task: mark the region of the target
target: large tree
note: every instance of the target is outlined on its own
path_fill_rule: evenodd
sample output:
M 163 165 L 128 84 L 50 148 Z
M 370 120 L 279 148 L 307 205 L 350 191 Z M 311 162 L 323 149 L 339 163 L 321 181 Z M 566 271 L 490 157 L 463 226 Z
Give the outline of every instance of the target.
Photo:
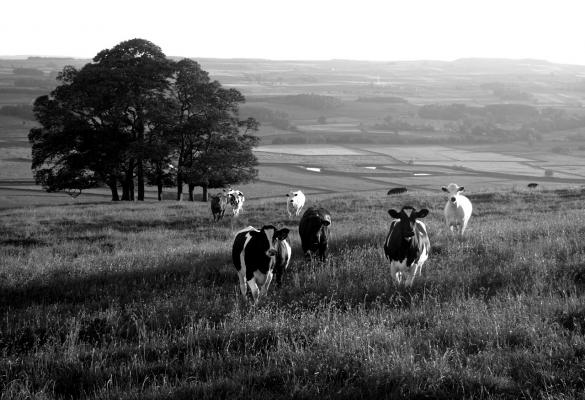
M 189 187 L 189 199 L 193 200 L 193 187 L 200 186 L 203 192 L 202 201 L 208 201 L 208 188 L 224 187 L 236 183 L 248 182 L 257 176 L 257 160 L 251 149 L 258 144 L 259 139 L 254 134 L 258 127 L 257 121 L 251 118 L 244 120 L 239 119 L 239 105 L 245 101 L 244 97 L 237 89 L 226 89 L 217 81 L 210 81 L 208 74 L 194 61 L 185 59 L 178 62 L 176 66 L 176 79 L 174 83 L 174 92 L 180 114 L 175 132 L 175 151 L 178 167 L 177 186 L 180 199 L 183 183 L 187 183 Z
M 121 43 L 110 50 L 103 50 L 88 64 L 78 71 L 72 67 L 66 67 L 57 79 L 62 83 L 48 96 L 42 96 L 35 101 L 34 112 L 42 127 L 31 130 L 29 137 L 33 147 L 33 168 L 38 183 L 42 183 L 50 190 L 60 190 L 70 186 L 81 185 L 66 178 L 78 171 L 92 171 L 95 178 L 92 184 L 107 183 L 112 190 L 112 200 L 118 200 L 117 181 L 122 184 L 122 200 L 134 200 L 134 178 L 138 184 L 138 200 L 144 200 L 144 167 L 152 148 L 144 138 L 150 134 L 150 127 L 156 125 L 155 119 L 160 118 L 160 104 L 164 103 L 172 70 L 171 63 L 157 46 L 143 39 L 134 39 Z
M 152 43 L 142 39 L 133 39 L 121 43 L 113 48 L 101 51 L 93 60 L 97 65 L 113 75 L 117 84 L 116 94 L 117 98 L 116 102 L 122 106 L 122 113 L 117 116 L 126 124 L 124 128 L 129 132 L 132 142 L 128 154 L 126 180 L 132 181 L 136 169 L 137 190 L 138 200 L 144 200 L 144 187 L 145 181 L 144 172 L 145 162 L 150 156 L 148 150 L 152 148 L 146 144 L 145 136 L 149 134 L 149 126 L 157 123 L 150 120 L 160 118 L 159 104 L 164 103 L 166 94 L 169 87 L 169 78 L 172 71 L 172 65 L 160 48 Z
M 112 200 L 118 200 L 117 183 L 123 166 L 124 150 L 129 146 L 129 138 L 110 117 L 111 105 L 95 92 L 96 85 L 87 85 L 87 77 L 84 71 L 79 71 L 67 66 L 57 78 L 61 83 L 50 95 L 37 98 L 33 107 L 35 115 L 42 127 L 30 129 L 29 140 L 32 144 L 32 168 L 35 173 L 36 182 L 43 185 L 48 191 L 70 190 L 82 190 L 104 183 L 108 185 L 112 191 Z M 100 90 L 108 91 L 100 85 Z
M 161 199 L 163 186 L 167 186 L 175 178 L 180 199 L 183 183 L 189 184 L 191 199 L 194 186 L 202 186 L 207 201 L 207 188 L 224 186 L 253 179 L 256 175 L 256 159 L 251 150 L 259 141 L 252 133 L 258 128 L 255 120 L 239 120 L 238 108 L 245 98 L 236 89 L 225 89 L 216 81 L 211 81 L 207 73 L 194 61 L 186 59 L 175 63 L 167 59 L 159 48 L 146 40 L 133 39 L 101 52 L 89 63 L 79 70 L 66 66 L 58 77 L 60 85 L 47 96 L 41 96 L 35 102 L 33 110 L 41 126 L 31 130 L 29 136 L 33 153 L 33 168 L 37 183 L 43 184 L 47 190 L 81 190 L 106 184 L 112 190 L 112 200 L 119 200 L 118 187 L 122 187 L 122 200 L 134 200 L 134 181 L 138 189 L 138 200 L 144 200 L 144 183 L 157 185 Z

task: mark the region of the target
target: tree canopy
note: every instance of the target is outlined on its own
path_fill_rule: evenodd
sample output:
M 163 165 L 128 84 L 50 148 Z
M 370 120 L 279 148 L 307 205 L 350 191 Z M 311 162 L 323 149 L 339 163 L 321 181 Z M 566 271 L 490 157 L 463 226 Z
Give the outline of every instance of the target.
M 33 156 L 32 166 L 37 184 L 41 184 L 49 191 L 78 190 L 107 185 L 112 193 L 112 200 L 119 200 L 118 187 L 122 188 L 122 200 L 134 200 L 134 182 L 137 187 L 137 200 L 143 200 L 145 183 L 157 185 L 160 199 L 162 187 L 175 183 L 180 198 L 183 184 L 189 184 L 191 198 L 193 186 L 201 186 L 207 201 L 207 189 L 255 179 L 257 161 L 251 150 L 259 141 L 254 134 L 259 124 L 253 119 L 239 120 L 239 105 L 246 100 L 238 90 L 224 88 L 193 60 L 185 59 L 175 62 L 167 58 L 158 46 L 144 39 L 132 39 L 98 53 L 94 59 L 79 70 L 70 66 L 65 67 L 58 76 L 59 85 L 49 94 L 36 99 L 32 110 L 41 127 L 32 129 L 29 134 Z

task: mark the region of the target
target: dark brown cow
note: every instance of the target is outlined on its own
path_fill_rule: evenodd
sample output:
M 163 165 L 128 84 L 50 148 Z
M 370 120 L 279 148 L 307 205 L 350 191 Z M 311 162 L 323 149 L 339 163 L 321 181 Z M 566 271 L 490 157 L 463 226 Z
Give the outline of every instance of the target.
M 405 187 L 398 187 L 394 188 L 390 188 L 392 189 L 388 190 L 387 195 L 391 195 L 404 193 L 407 192 L 407 188 Z
M 299 235 L 300 233 L 302 247 L 305 257 L 309 258 L 313 255 L 318 254 L 321 260 L 325 260 L 327 254 L 329 231 L 329 226 L 331 223 L 331 215 L 329 211 L 324 208 L 320 208 L 311 207 L 305 211 L 299 223 Z
M 223 218 L 228 202 L 227 196 L 222 193 L 219 193 L 211 197 L 211 209 L 214 221 L 218 221 Z

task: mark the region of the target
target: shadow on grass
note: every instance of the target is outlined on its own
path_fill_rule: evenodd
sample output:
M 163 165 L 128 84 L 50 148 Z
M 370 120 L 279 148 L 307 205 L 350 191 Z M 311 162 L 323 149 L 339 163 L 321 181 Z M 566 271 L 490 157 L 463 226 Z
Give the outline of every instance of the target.
M 48 278 L 39 278 L 19 287 L 11 287 L 0 285 L 0 310 L 25 308 L 35 304 L 84 304 L 99 308 L 105 308 L 113 302 L 122 305 L 140 300 L 144 301 L 179 291 L 187 291 L 194 287 L 214 285 L 218 291 L 232 289 L 229 283 L 237 281 L 235 272 L 226 267 L 227 256 L 219 254 L 196 260 L 192 263 L 170 260 L 155 268 L 137 269 L 130 271 L 103 271 L 82 276 L 72 276 L 69 270 L 57 270 Z
M 206 216 L 194 216 L 189 218 L 168 220 L 158 219 L 115 219 L 114 217 L 101 219 L 97 219 L 92 222 L 81 222 L 73 220 L 66 220 L 58 222 L 50 221 L 41 221 L 40 224 L 46 226 L 53 233 L 66 233 L 70 235 L 106 228 L 112 229 L 124 233 L 139 232 L 156 229 L 163 229 L 177 231 L 183 231 L 188 230 L 192 232 L 195 228 L 213 226 L 213 222 L 211 218 Z

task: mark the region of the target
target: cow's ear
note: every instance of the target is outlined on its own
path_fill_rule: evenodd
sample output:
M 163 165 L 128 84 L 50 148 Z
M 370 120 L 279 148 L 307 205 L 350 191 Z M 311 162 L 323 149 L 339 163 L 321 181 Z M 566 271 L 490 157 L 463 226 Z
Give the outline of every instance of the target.
M 444 185 L 442 188 L 442 191 L 447 192 L 448 192 L 448 190 Z
M 427 209 L 422 209 L 415 214 L 416 218 L 423 218 L 427 216 L 429 212 L 429 210 Z
M 287 238 L 290 231 L 288 228 L 283 228 L 275 232 L 276 237 L 281 240 L 285 240 Z
M 462 192 L 464 189 L 464 187 L 459 187 L 458 190 L 458 192 Z
M 400 219 L 400 215 L 396 210 L 392 209 L 390 209 L 389 211 L 388 209 L 388 213 L 392 218 L 399 219 Z

